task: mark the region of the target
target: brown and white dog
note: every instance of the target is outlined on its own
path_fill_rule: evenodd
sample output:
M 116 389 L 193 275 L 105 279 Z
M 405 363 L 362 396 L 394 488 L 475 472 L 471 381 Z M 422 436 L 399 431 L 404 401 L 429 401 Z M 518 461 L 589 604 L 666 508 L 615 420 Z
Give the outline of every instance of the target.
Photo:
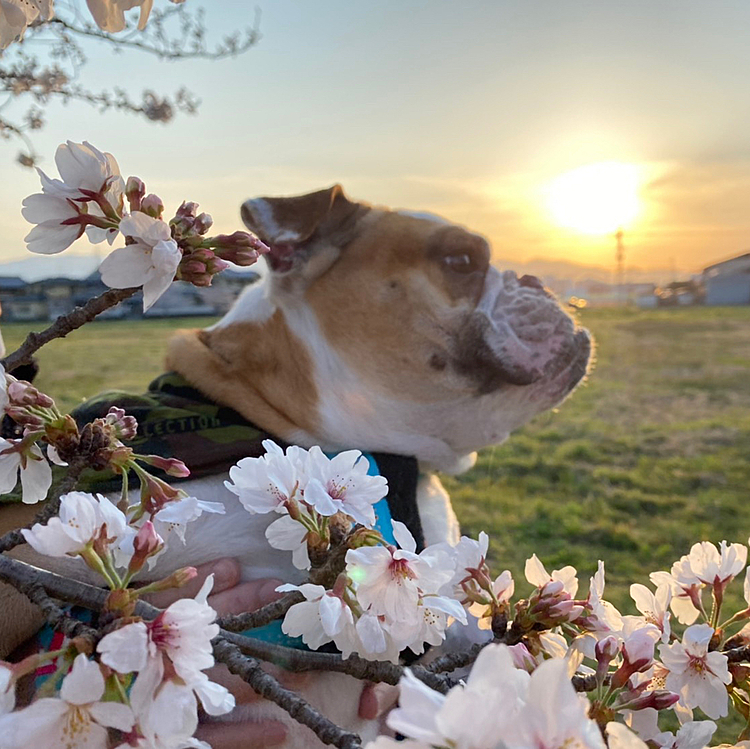
M 591 348 L 590 336 L 576 325 L 535 277 L 500 271 L 490 265 L 490 250 L 485 238 L 433 215 L 383 209 L 350 200 L 339 186 L 298 197 L 251 199 L 242 206 L 243 221 L 271 247 L 268 276 L 248 289 L 220 322 L 205 330 L 183 332 L 171 341 L 166 364 L 215 401 L 229 405 L 258 426 L 291 443 L 333 450 L 352 448 L 416 456 L 423 472 L 418 491 L 418 503 L 426 544 L 458 540 L 458 524 L 446 493 L 432 471 L 458 472 L 471 466 L 476 449 L 502 442 L 514 429 L 563 400 L 586 374 Z M 174 546 L 162 559 L 155 573 L 228 555 L 241 559 L 244 579 L 280 577 L 294 583 L 301 580 L 289 553 L 272 549 L 263 538 L 269 515 L 248 515 L 218 477 L 182 484 L 186 491 L 203 499 L 225 502 L 228 514 L 203 516 L 190 530 L 186 547 Z M 369 732 L 357 716 L 357 691 L 343 674 L 317 676 L 310 700 L 347 729 Z M 270 703 L 256 703 L 235 717 L 257 720 L 281 715 Z M 316 743 L 308 729 L 295 727 L 286 746 L 310 746 Z M 80 567 L 72 559 L 63 571 L 80 575 Z

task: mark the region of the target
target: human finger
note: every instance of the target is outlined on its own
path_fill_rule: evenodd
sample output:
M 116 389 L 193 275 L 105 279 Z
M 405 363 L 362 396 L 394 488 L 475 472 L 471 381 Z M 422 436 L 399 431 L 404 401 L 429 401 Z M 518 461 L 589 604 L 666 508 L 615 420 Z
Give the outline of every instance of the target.
M 214 575 L 214 582 L 212 590 L 214 594 L 233 588 L 239 582 L 241 573 L 239 563 L 234 558 L 220 558 L 196 567 L 198 574 L 186 584 L 180 587 L 145 595 L 144 599 L 153 605 L 163 609 L 180 599 L 194 597 L 199 592 L 207 577 L 212 574 Z
M 278 746 L 286 740 L 286 729 L 281 722 L 267 720 L 269 721 L 255 722 L 245 721 L 208 723 L 201 725 L 195 735 L 197 739 L 207 742 L 214 749 L 245 749 L 249 747 L 260 748 Z
M 276 588 L 281 585 L 282 581 L 275 579 L 268 578 L 239 584 L 232 588 L 215 593 L 209 596 L 208 601 L 209 605 L 221 616 L 233 615 L 255 610 L 272 602 L 284 594 L 276 592 Z

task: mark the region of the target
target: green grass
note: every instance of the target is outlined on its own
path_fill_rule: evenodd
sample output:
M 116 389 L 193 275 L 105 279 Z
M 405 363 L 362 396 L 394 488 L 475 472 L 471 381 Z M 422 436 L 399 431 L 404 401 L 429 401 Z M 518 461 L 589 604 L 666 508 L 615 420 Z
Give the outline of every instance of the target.
M 490 534 L 492 561 L 520 576 L 525 558 L 535 551 L 550 568 L 573 563 L 585 579 L 594 571 L 597 558 L 606 561 L 609 597 L 618 605 L 627 606 L 629 585 L 670 564 L 697 539 L 747 541 L 750 524 L 750 308 L 697 308 L 668 310 L 584 310 L 580 318 L 597 340 L 597 364 L 589 379 L 558 411 L 540 415 L 503 445 L 483 451 L 474 469 L 459 477 L 444 477 L 465 532 L 475 534 L 484 529 Z M 114 321 L 95 323 L 45 347 L 39 354 L 41 372 L 37 384 L 67 408 L 110 386 L 140 391 L 163 367 L 165 344 L 175 328 L 211 324 L 205 319 Z M 22 341 L 30 326 L 6 323 L 2 328 L 9 350 Z

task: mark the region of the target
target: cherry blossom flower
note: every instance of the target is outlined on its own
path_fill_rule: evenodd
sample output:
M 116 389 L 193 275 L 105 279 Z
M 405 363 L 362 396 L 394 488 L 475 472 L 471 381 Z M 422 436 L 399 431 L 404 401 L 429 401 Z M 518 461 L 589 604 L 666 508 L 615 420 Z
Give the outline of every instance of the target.
M 138 713 L 138 733 L 130 741 L 121 745 L 116 749 L 185 749 L 190 746 L 199 749 L 212 749 L 208 744 L 192 738 L 198 726 L 198 713 L 195 692 L 188 686 L 171 680 L 163 683 L 154 696 L 152 701 L 146 704 Z
M 121 213 L 124 184 L 116 161 L 112 155 L 102 152 L 87 142 L 80 144 L 69 141 L 58 147 L 55 158 L 62 180 L 49 178 L 42 170 L 37 169 L 42 183 L 42 193 L 33 194 L 24 200 L 22 214 L 30 223 L 37 224 L 25 239 L 28 249 L 33 252 L 45 254 L 54 254 L 64 250 L 85 232 L 91 242 L 97 243 L 107 239 L 110 243 L 114 241 L 118 231 L 111 221 Z M 109 215 L 105 218 L 105 213 L 97 200 L 101 202 Z
M 531 558 L 526 561 L 525 568 L 525 576 L 528 582 L 543 591 L 551 582 L 560 583 L 562 588 L 571 598 L 575 597 L 578 587 L 578 583 L 577 574 L 575 568 L 571 566 L 567 566 L 559 570 L 554 570 L 550 575 L 541 562 L 534 553 Z
M 14 41 L 22 39 L 26 28 L 41 15 L 43 20 L 48 20 L 53 15 L 53 0 L 0 0 L 0 51 L 4 50 Z
M 689 554 L 684 556 L 674 564 L 670 572 L 673 578 L 684 587 L 698 584 L 711 585 L 720 595 L 731 580 L 742 571 L 746 563 L 748 550 L 745 545 L 735 543 L 728 545 L 726 541 L 722 541 L 719 549 L 713 544 L 709 542 L 703 542 L 697 543 L 692 546 Z
M 55 557 L 81 554 L 96 540 L 111 539 L 113 546 L 117 546 L 121 538 L 134 531 L 129 529 L 125 515 L 105 497 L 76 491 L 61 496 L 59 515 L 48 520 L 46 525 L 36 524 L 30 529 L 22 529 L 22 533 L 27 542 L 39 553 Z
M 296 446 L 288 447 L 286 453 L 271 440 L 264 440 L 263 445 L 267 454 L 257 458 L 244 458 L 229 470 L 231 481 L 225 482 L 225 487 L 238 496 L 244 508 L 250 512 L 263 514 L 274 511 L 280 513 L 286 512 L 286 503 L 298 497 L 298 493 L 306 484 L 305 467 L 307 460 L 307 451 Z
M 656 593 L 652 593 L 646 586 L 639 584 L 632 584 L 630 588 L 630 594 L 638 610 L 644 617 L 646 622 L 655 626 L 660 630 L 662 642 L 668 643 L 670 639 L 671 629 L 669 607 L 672 596 L 670 585 L 662 585 L 657 588 Z
M 687 708 L 701 708 L 709 718 L 724 717 L 728 711 L 728 698 L 725 686 L 731 682 L 726 654 L 718 652 L 708 652 L 708 647 L 714 631 L 709 625 L 692 625 L 684 631 L 682 643 L 677 642 L 670 645 L 661 645 L 659 649 L 663 663 L 669 672 L 666 678 L 666 689 L 680 694 L 680 702 Z
M 336 641 L 337 646 L 342 649 L 339 642 L 345 643 L 350 654 L 356 641 L 354 617 L 351 609 L 340 597 L 318 585 L 306 583 L 300 586 L 285 584 L 276 589 L 281 592 L 298 591 L 302 593 L 306 600 L 294 605 L 288 610 L 282 623 L 282 631 L 289 636 L 302 638 L 304 643 L 312 649 L 317 649 L 327 642 Z
M 463 625 L 467 624 L 467 614 L 459 602 L 445 597 L 433 596 L 421 596 L 413 617 L 406 621 L 386 622 L 386 627 L 400 650 L 408 647 L 416 654 L 421 654 L 424 650 L 425 644 L 438 645 L 445 639 L 445 632 L 452 617 Z
M 108 736 L 107 726 L 127 732 L 135 722 L 131 708 L 123 704 L 111 701 L 101 702 L 106 685 L 98 663 L 88 660 L 85 654 L 79 654 L 74 661 L 72 670 L 63 680 L 59 698 L 40 698 L 25 709 L 5 715 L 0 720 L 0 731 L 4 749 L 23 749 L 31 746 L 42 747 L 60 747 L 64 749 L 106 749 Z
M 430 688 L 414 676 L 411 671 L 407 668 L 399 682 L 399 702 L 398 707 L 392 710 L 387 717 L 387 725 L 395 731 L 425 744 L 440 746 L 446 743 L 445 738 L 438 727 L 437 718 L 446 701 L 446 696 Z
M 307 543 L 308 531 L 305 526 L 288 515 L 284 515 L 273 522 L 266 528 L 265 535 L 268 542 L 273 548 L 292 552 L 292 561 L 296 569 L 305 570 L 309 569 L 311 565 L 309 557 Z
M 0 494 L 5 494 L 13 490 L 17 482 L 19 473 L 22 487 L 22 501 L 27 504 L 33 504 L 45 499 L 52 481 L 52 475 L 50 466 L 38 445 L 34 444 L 24 447 L 22 442 L 12 441 L 0 437 Z
M 676 734 L 669 732 L 663 732 L 656 735 L 653 740 L 662 749 L 702 749 L 707 746 L 717 727 L 713 721 L 689 721 L 681 726 Z
M 689 553 L 673 564 L 669 574 L 663 571 L 652 573 L 650 579 L 656 586 L 668 584 L 672 593 L 671 607 L 680 622 L 684 624 L 693 624 L 701 611 L 700 590 L 705 585 L 711 585 L 720 602 L 727 584 L 743 570 L 747 560 L 747 547 L 741 544 L 728 544 L 723 540 L 719 549 L 711 542 L 701 542 L 693 545 Z
M 499 736 L 503 736 L 503 742 L 509 749 L 515 745 L 505 741 L 511 726 L 523 708 L 530 680 L 526 672 L 515 668 L 508 648 L 503 645 L 489 645 L 481 651 L 465 684 L 454 686 L 445 697 L 430 690 L 407 671 L 400 683 L 401 694 L 398 707 L 388 715 L 387 722 L 389 727 L 417 741 L 419 745 L 450 746 L 459 749 L 483 749 L 497 745 Z
M 528 581 L 537 587 L 537 591 L 530 597 L 530 615 L 538 621 L 551 626 L 567 621 L 574 621 L 584 612 L 584 606 L 574 600 L 578 587 L 578 581 L 575 568 L 567 566 L 559 570 L 554 570 L 550 576 L 543 565 L 535 554 L 525 562 L 525 575 Z
M 567 663 L 560 659 L 551 659 L 541 664 L 530 677 L 525 703 L 517 717 L 508 727 L 509 735 L 506 741 L 508 746 L 533 747 L 540 749 L 547 747 L 577 746 L 592 749 L 605 749 L 603 739 L 596 723 L 587 717 L 588 701 L 580 698 L 573 689 Z
M 153 0 L 87 0 L 88 7 L 96 23 L 102 30 L 112 33 L 122 31 L 126 25 L 124 12 L 136 7 L 141 9 L 137 28 L 142 31 L 146 26 L 153 4 Z M 184 0 L 171 0 L 178 3 Z
M 211 502 L 197 499 L 196 497 L 188 496 L 167 503 L 157 512 L 153 515 L 152 519 L 156 532 L 168 541 L 173 532 L 184 543 L 188 524 L 201 517 L 203 513 L 216 514 L 225 514 L 226 510 L 223 504 L 219 502 Z
M 607 745 L 609 749 L 648 749 L 648 745 L 635 733 L 623 724 L 613 721 L 606 724 L 607 740 Z
M 577 625 L 585 629 L 597 638 L 613 633 L 619 633 L 623 627 L 623 617 L 617 609 L 610 603 L 604 600 L 605 576 L 604 564 L 600 559 L 596 574 L 590 579 L 589 593 L 586 600 L 586 606 L 581 616 L 576 619 Z M 590 637 L 583 643 L 579 643 L 579 646 L 585 644 L 583 651 L 587 656 L 592 657 L 590 649 L 591 644 Z
M 652 625 L 630 620 L 621 634 L 623 640 L 621 649 L 622 663 L 618 670 L 611 677 L 613 685 L 619 688 L 625 685 L 633 674 L 646 671 L 652 667 L 655 643 L 659 639 L 660 635 L 658 628 Z
M 174 279 L 182 254 L 176 242 L 172 239 L 169 224 L 138 211 L 120 221 L 120 231 L 135 242 L 116 249 L 106 257 L 100 266 L 102 281 L 111 288 L 128 288 L 138 286 L 143 286 L 143 310 L 148 310 L 169 287 Z
M 703 585 L 698 582 L 691 584 L 682 584 L 667 571 L 658 571 L 650 574 L 649 579 L 657 588 L 668 587 L 671 594 L 670 608 L 680 623 L 690 625 L 698 618 L 700 611 L 696 604 L 700 602 L 700 591 Z
M 377 615 L 385 615 L 389 621 L 414 621 L 421 595 L 436 592 L 452 578 L 454 573 L 453 560 L 440 549 L 427 549 L 417 556 L 415 540 L 404 524 L 397 521 L 392 521 L 394 536 L 401 548 L 386 546 L 365 547 L 351 550 L 346 553 L 347 573 L 357 586 L 357 601 L 366 609 Z
M 321 514 L 327 517 L 341 511 L 366 527 L 371 528 L 375 522 L 374 504 L 387 495 L 387 481 L 383 476 L 368 476 L 369 462 L 359 451 L 352 450 L 339 453 L 332 458 L 328 458 L 319 447 L 315 446 L 310 449 L 308 456 L 308 480 L 304 488 L 304 499 Z
M 173 673 L 198 694 L 207 713 L 214 715 L 224 714 L 234 708 L 234 698 L 225 688 L 211 682 L 202 671 L 214 665 L 211 641 L 220 631 L 215 621 L 216 613 L 206 602 L 213 583 L 214 576 L 210 575 L 194 599 L 181 599 L 172 604 L 153 621 L 128 624 L 105 636 L 97 646 L 102 662 L 120 673 L 140 672 L 132 691 L 132 702 L 138 714 L 149 704 L 165 680 Z M 165 658 L 170 662 L 169 671 L 165 667 Z

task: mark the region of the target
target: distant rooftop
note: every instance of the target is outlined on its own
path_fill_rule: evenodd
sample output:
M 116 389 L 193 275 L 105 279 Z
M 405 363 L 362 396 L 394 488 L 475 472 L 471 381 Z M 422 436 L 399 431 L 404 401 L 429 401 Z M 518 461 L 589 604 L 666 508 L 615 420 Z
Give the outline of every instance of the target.
M 0 276 L 0 290 L 11 290 L 23 288 L 27 286 L 27 282 L 17 276 Z
M 750 251 L 746 253 L 736 256 L 704 268 L 703 273 L 706 275 L 716 275 L 725 272 L 737 271 L 742 272 L 750 272 Z

